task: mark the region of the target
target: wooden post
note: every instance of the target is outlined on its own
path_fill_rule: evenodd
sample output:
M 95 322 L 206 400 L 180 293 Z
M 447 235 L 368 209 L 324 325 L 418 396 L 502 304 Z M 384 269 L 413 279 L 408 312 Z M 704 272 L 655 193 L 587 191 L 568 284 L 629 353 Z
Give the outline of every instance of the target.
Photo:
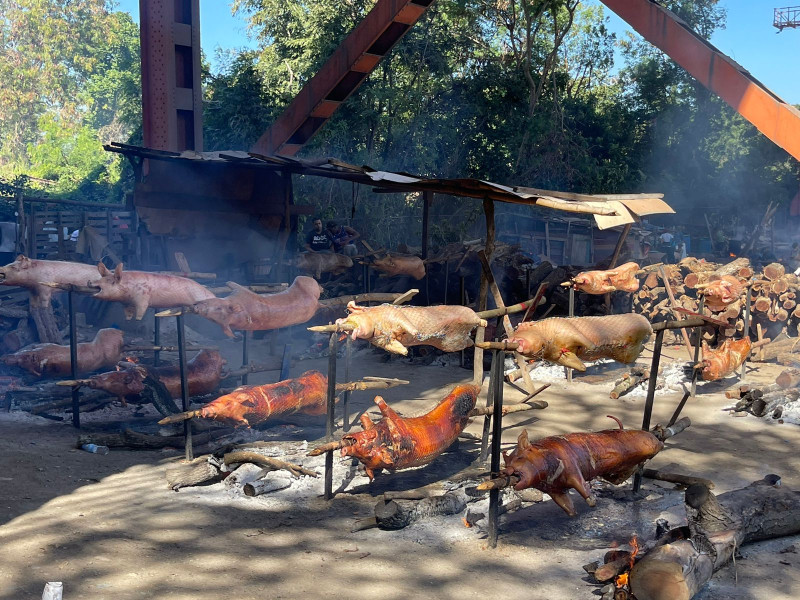
M 328 382 L 327 395 L 326 442 L 333 442 L 334 424 L 334 416 L 336 393 L 336 371 L 337 345 L 338 333 L 335 332 L 331 334 L 329 345 Z M 328 450 L 325 455 L 324 488 L 324 496 L 325 500 L 329 500 L 333 497 L 332 484 L 333 458 L 333 450 Z
M 77 338 L 73 292 L 69 290 L 68 295 L 69 329 L 71 374 L 73 380 L 77 379 L 78 369 Z M 80 429 L 80 392 L 78 386 L 72 386 L 72 419 L 73 427 Z
M 480 463 L 484 463 L 489 456 L 489 437 L 491 426 L 491 414 L 485 414 L 481 439 L 481 448 L 479 458 Z M 492 361 L 490 369 L 490 378 L 487 390 L 486 408 L 493 406 L 495 389 L 494 384 L 494 378 L 496 370 L 496 362 L 499 358 L 504 358 L 504 354 L 498 355 L 498 351 L 494 351 L 492 355 Z
M 345 371 L 344 376 L 345 382 L 350 382 L 352 353 L 352 338 L 349 334 L 346 338 L 345 347 Z M 342 402 L 343 418 L 343 432 L 349 432 L 349 417 L 348 404 L 351 392 L 350 390 L 346 390 L 343 394 Z
M 186 360 L 185 347 L 185 340 L 184 317 L 182 313 L 176 317 L 178 348 L 179 367 L 181 388 L 182 411 L 186 413 L 189 409 L 189 401 Z M 186 419 L 184 423 L 185 456 L 186 460 L 193 460 L 191 419 Z
M 744 336 L 750 337 L 750 323 L 752 299 L 752 287 L 748 286 L 746 294 L 745 312 L 744 319 Z M 740 382 L 744 380 L 746 376 L 746 369 L 747 358 L 746 356 L 741 366 Z
M 656 385 L 665 329 L 659 329 L 656 334 L 652 361 L 650 369 L 650 378 L 643 417 L 642 430 L 649 431 Z M 634 475 L 633 488 L 633 492 L 636 493 L 640 490 L 642 477 L 642 471 L 641 466 Z
M 569 294 L 568 317 L 575 317 L 574 309 L 575 297 L 575 290 L 573 286 L 570 286 L 569 290 Z M 572 383 L 573 379 L 573 369 L 569 368 L 565 368 L 568 383 Z
M 494 367 L 492 371 L 491 384 L 493 391 L 493 410 L 492 445 L 490 471 L 493 478 L 499 476 L 501 448 L 502 422 L 504 352 L 494 350 L 492 363 Z M 500 500 L 500 488 L 490 490 L 490 502 L 488 514 L 488 545 L 494 549 L 497 545 L 498 536 Z
M 624 242 L 628 235 L 633 224 L 629 223 L 624 226 L 622 231 L 617 241 L 608 269 L 610 270 L 615 267 L 623 246 Z
M 242 330 L 242 366 L 245 371 L 241 377 L 241 385 L 247 385 L 248 381 L 247 369 L 249 361 L 248 350 L 248 335 L 246 330 Z
M 428 258 L 429 244 L 429 214 L 433 199 L 433 192 L 427 191 L 422 192 L 423 200 L 422 234 L 421 247 L 422 259 L 424 260 Z

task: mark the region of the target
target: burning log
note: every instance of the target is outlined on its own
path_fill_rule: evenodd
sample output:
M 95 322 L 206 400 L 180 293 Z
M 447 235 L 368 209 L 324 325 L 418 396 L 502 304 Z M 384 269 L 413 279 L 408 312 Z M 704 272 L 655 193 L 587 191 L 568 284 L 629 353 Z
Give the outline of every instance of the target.
M 558 505 L 570 516 L 575 516 L 577 512 L 568 494 L 569 489 L 576 489 L 589 506 L 595 506 L 596 500 L 588 483 L 599 476 L 614 484 L 619 484 L 629 478 L 640 464 L 656 455 L 663 447 L 663 443 L 651 432 L 636 430 L 623 430 L 620 422 L 620 429 L 589 433 L 576 433 L 545 438 L 533 443 L 528 440 L 527 430 L 521 433 L 515 451 L 504 456 L 505 466 L 499 477 L 478 486 L 481 490 L 497 488 L 498 478 L 505 484 L 512 483 L 517 490 L 533 487 L 549 494 Z
M 418 345 L 431 345 L 445 352 L 455 352 L 469 347 L 473 343 L 469 335 L 476 327 L 485 327 L 487 323 L 468 307 L 456 306 L 436 306 L 428 307 L 400 306 L 385 304 L 375 307 L 361 307 L 352 302 L 348 304 L 349 317 L 337 320 L 336 325 L 340 330 L 351 329 L 353 339 L 366 339 L 375 346 L 396 354 L 407 355 L 408 347 Z M 308 328 L 318 332 L 320 328 Z
M 467 424 L 476 401 L 480 388 L 474 385 L 458 385 L 427 414 L 418 417 L 402 418 L 390 408 L 379 395 L 374 400 L 384 418 L 376 424 L 364 413 L 360 419 L 363 431 L 344 435 L 340 442 L 329 443 L 310 452 L 311 457 L 325 451 L 340 448 L 342 456 L 352 456 L 363 463 L 370 481 L 383 469 L 393 472 L 397 470 L 427 464 L 447 449 L 457 438 Z
M 770 475 L 739 490 L 731 491 L 716 497 L 705 486 L 695 485 L 687 489 L 685 499 L 691 539 L 662 545 L 647 553 L 633 568 L 630 574 L 630 588 L 638 600 L 690 600 L 701 590 L 716 571 L 729 561 L 738 547 L 746 543 L 800 533 L 800 493 L 781 487 L 779 476 Z
M 626 394 L 642 383 L 649 380 L 650 373 L 648 369 L 643 367 L 634 367 L 631 372 L 625 375 L 622 380 L 618 381 L 610 394 L 610 398 L 617 399 Z

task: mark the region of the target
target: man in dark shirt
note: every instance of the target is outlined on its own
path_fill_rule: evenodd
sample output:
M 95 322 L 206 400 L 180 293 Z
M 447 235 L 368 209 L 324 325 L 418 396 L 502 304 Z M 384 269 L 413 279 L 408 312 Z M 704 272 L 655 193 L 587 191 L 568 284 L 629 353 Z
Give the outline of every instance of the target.
M 313 228 L 306 236 L 305 249 L 311 252 L 317 252 L 329 250 L 332 248 L 332 241 L 327 232 L 323 230 L 322 222 L 320 218 L 315 218 L 313 221 Z
M 327 222 L 327 231 L 334 245 L 334 251 L 350 256 L 355 256 L 359 252 L 353 242 L 360 237 L 360 233 L 348 226 L 342 226 L 334 221 Z

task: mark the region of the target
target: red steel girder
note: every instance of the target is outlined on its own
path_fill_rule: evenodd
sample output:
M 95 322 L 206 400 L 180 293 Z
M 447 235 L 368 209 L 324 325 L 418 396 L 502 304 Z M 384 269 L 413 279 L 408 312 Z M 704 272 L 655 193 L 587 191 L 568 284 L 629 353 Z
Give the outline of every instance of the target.
M 417 21 L 435 0 L 379 0 L 373 8 L 345 39 L 314 77 L 310 79 L 285 110 L 249 151 L 263 155 L 280 154 L 294 156 L 358 87 L 379 62 Z
M 785 150 L 796 159 L 800 161 L 800 111 L 785 102 L 755 79 L 745 70 L 707 41 L 696 34 L 672 12 L 650 0 L 601 0 L 604 4 L 614 11 L 648 41 L 660 49 L 702 84 L 720 97 L 772 141 Z

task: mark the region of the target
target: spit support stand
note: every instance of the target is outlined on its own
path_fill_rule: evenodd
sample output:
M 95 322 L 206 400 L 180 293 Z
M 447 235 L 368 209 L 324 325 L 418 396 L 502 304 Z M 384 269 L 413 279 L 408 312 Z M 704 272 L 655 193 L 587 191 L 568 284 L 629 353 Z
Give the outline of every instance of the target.
M 571 318 L 575 316 L 575 291 L 574 286 L 571 285 L 569 289 L 569 295 L 568 316 Z M 568 383 L 572 383 L 573 379 L 573 369 L 569 368 L 565 368 L 566 376 Z
M 655 393 L 656 385 L 665 329 L 659 329 L 656 333 L 653 355 L 650 371 L 650 376 L 642 423 L 642 429 L 649 432 Z M 640 465 L 634 476 L 632 492 L 638 493 L 641 486 L 643 469 Z
M 246 370 L 241 377 L 241 385 L 247 385 L 248 381 L 248 374 L 247 369 L 249 365 L 248 331 L 242 329 L 242 368 Z
M 751 315 L 752 293 L 752 287 L 748 285 L 746 294 L 746 298 L 744 322 L 744 336 L 750 337 L 750 323 Z M 744 381 L 746 377 L 746 368 L 747 358 L 746 356 L 741 366 L 740 381 Z
M 504 371 L 504 359 L 505 355 L 503 351 L 494 350 L 492 361 L 493 366 L 490 386 L 493 390 L 492 438 L 490 471 L 493 478 L 499 475 L 500 467 L 502 424 L 503 387 Z M 491 548 L 497 547 L 499 521 L 500 499 L 500 489 L 491 489 L 489 496 L 490 502 L 488 516 L 488 543 Z
M 181 389 L 182 411 L 189 411 L 189 395 L 187 375 L 185 339 L 184 316 L 182 312 L 176 318 L 179 366 Z M 185 456 L 186 460 L 193 460 L 193 450 L 192 439 L 191 418 L 183 421 L 185 444 Z
M 159 318 L 154 318 L 154 347 L 161 347 L 161 328 L 160 324 L 161 322 Z M 153 363 L 154 367 L 160 366 L 160 350 L 154 351 Z
M 330 337 L 329 346 L 328 380 L 327 397 L 326 442 L 333 442 L 334 424 L 334 415 L 336 395 L 336 368 L 338 332 L 333 332 Z M 333 450 L 328 450 L 325 455 L 324 486 L 324 500 L 330 500 L 333 496 L 332 482 L 333 468 Z
M 70 356 L 71 376 L 73 380 L 77 379 L 78 371 L 77 337 L 75 313 L 74 292 L 70 290 L 68 294 L 69 332 Z M 75 428 L 80 429 L 80 391 L 78 386 L 73 386 L 71 394 L 72 402 L 72 423 Z

